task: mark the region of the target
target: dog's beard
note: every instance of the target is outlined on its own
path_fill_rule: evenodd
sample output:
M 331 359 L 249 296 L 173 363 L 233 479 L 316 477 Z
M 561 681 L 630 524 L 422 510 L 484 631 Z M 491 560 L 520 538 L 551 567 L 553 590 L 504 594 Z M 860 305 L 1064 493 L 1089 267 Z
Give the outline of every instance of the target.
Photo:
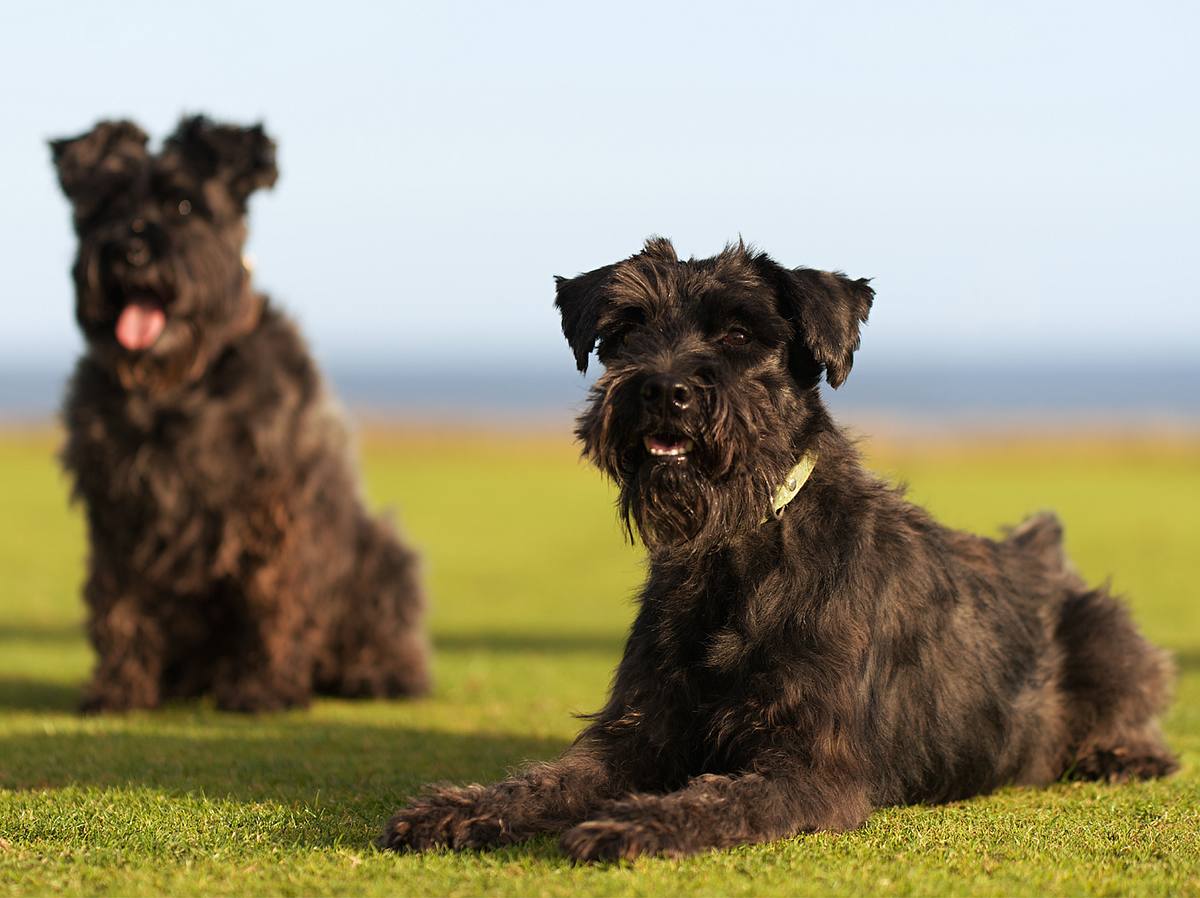
M 644 418 L 634 405 L 624 401 L 628 395 L 624 378 L 617 374 L 601 379 L 593 388 L 592 403 L 579 422 L 578 432 L 586 455 L 620 486 L 619 509 L 631 539 L 635 532 L 649 549 L 680 549 L 702 553 L 760 524 L 769 509 L 770 497 L 797 460 L 790 429 L 778 427 L 784 405 L 795 405 L 790 395 L 774 394 L 755 385 L 741 388 L 738 402 L 731 401 L 728 392 L 712 387 L 703 388 L 695 417 L 663 426 L 664 430 L 681 433 L 695 443 L 684 457 L 654 458 L 643 449 L 643 437 L 653 428 Z
M 635 530 L 650 549 L 687 547 L 691 550 L 702 551 L 761 518 L 763 488 L 750 477 L 729 478 L 716 484 L 691 461 L 648 464 L 641 466 L 631 479 L 622 483 L 620 497 L 622 515 L 630 531 Z

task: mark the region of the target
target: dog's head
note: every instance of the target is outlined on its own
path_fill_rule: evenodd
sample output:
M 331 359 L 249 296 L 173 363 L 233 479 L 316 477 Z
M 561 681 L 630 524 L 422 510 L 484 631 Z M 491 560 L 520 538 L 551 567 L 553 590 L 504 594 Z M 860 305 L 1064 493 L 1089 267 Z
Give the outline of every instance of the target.
M 61 187 L 72 204 L 79 245 L 74 270 L 77 320 L 95 358 L 114 369 L 127 387 L 153 387 L 178 382 L 206 363 L 255 311 L 247 272 L 242 264 L 247 200 L 256 189 L 275 183 L 274 144 L 260 126 L 245 128 L 215 124 L 199 116 L 184 118 L 156 155 L 147 150 L 147 135 L 131 121 L 102 122 L 79 137 L 50 142 Z
M 558 278 L 556 305 L 580 372 L 586 371 L 593 349 L 605 367 L 576 428 L 587 456 L 619 484 L 621 509 L 630 531 L 635 527 L 649 546 L 710 546 L 724 535 L 759 524 L 773 493 L 796 463 L 814 426 L 825 417 L 816 388 L 823 373 L 831 386 L 839 386 L 848 375 L 874 295 L 867 281 L 805 268 L 787 269 L 740 243 L 709 259 L 680 261 L 669 241 L 653 237 L 636 256 L 569 279 Z

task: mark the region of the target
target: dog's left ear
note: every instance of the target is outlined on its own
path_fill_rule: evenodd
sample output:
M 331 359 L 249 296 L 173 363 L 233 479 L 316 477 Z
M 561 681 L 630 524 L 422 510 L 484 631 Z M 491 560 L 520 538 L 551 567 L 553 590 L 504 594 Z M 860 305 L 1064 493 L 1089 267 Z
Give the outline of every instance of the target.
M 803 268 L 785 269 L 764 255 L 756 258 L 760 270 L 775 287 L 779 295 L 783 312 L 796 329 L 796 335 L 814 361 L 825 369 L 826 381 L 835 389 L 845 381 L 852 367 L 854 354 L 860 344 L 860 325 L 866 322 L 874 299 L 874 291 L 870 286 L 870 278 L 852 279 L 842 273 Z
M 167 144 L 178 148 L 185 158 L 205 176 L 218 178 L 225 183 L 231 194 L 244 209 L 248 197 L 257 189 L 273 186 L 278 176 L 275 143 L 265 132 L 261 124 L 243 128 L 238 126 L 217 124 L 202 116 L 193 116 L 182 120 Z
M 602 310 L 607 301 L 606 288 L 616 265 L 611 264 L 571 278 L 556 276 L 556 295 L 555 304 L 561 315 L 563 333 L 574 354 L 578 370 L 586 374 L 590 354 L 595 347 Z

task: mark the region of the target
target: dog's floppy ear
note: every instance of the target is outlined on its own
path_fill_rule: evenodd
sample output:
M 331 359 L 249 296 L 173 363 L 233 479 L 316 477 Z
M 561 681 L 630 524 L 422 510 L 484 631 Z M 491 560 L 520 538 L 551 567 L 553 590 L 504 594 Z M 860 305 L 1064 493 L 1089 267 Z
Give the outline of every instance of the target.
M 607 300 L 606 289 L 616 264 L 605 266 L 569 279 L 559 276 L 555 276 L 556 288 L 555 304 L 561 315 L 563 333 L 574 354 L 578 370 L 586 374 L 589 356 L 596 344 L 599 320 Z
M 245 127 L 214 123 L 203 116 L 191 116 L 183 119 L 166 145 L 177 148 L 183 155 L 204 177 L 216 177 L 225 183 L 234 199 L 244 208 L 247 199 L 255 190 L 274 185 L 278 176 L 275 143 L 265 132 L 261 124 Z
M 860 325 L 865 323 L 873 303 L 874 293 L 868 278 L 852 279 L 841 273 L 806 268 L 786 269 L 761 254 L 756 260 L 760 268 L 779 293 L 783 314 L 794 324 L 796 335 L 814 361 L 825 369 L 826 380 L 835 389 L 845 381 L 851 369 L 854 355 L 860 344 Z
M 50 147 L 62 190 L 74 205 L 76 224 L 87 220 L 111 195 L 129 187 L 147 158 L 147 136 L 134 122 L 122 121 L 101 121 L 90 131 L 77 137 L 51 140 Z
M 578 369 L 582 373 L 586 373 L 589 356 L 596 345 L 599 327 L 606 305 L 610 302 L 609 289 L 616 273 L 618 282 L 631 273 L 630 264 L 644 258 L 654 264 L 678 264 L 678 258 L 671 242 L 664 237 L 650 236 L 641 251 L 626 259 L 571 278 L 556 276 L 556 306 L 561 313 L 563 333 L 574 353 Z

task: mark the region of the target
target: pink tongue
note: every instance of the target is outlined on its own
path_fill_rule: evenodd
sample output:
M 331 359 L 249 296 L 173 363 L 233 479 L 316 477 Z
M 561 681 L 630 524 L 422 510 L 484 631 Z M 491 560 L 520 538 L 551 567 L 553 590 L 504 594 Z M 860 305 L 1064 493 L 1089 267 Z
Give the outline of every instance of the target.
M 152 346 L 160 336 L 165 326 L 165 315 L 161 305 L 151 301 L 134 300 L 127 304 L 120 314 L 115 329 L 116 338 L 125 349 L 133 351 L 146 349 Z

